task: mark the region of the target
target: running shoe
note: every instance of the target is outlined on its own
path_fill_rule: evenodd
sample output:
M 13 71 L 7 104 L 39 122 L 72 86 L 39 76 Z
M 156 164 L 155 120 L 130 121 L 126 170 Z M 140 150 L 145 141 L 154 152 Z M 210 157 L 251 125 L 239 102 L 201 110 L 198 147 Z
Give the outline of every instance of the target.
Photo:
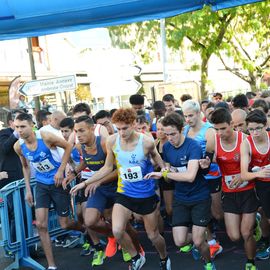
M 92 249 L 91 245 L 87 242 L 86 242 L 82 245 L 82 249 L 80 253 L 80 256 L 87 256 L 91 254 L 94 249 Z
M 57 270 L 57 267 L 53 267 L 51 266 L 46 269 L 47 270 Z
M 169 257 L 168 257 L 166 261 L 161 261 L 160 259 L 160 270 L 171 270 L 171 261 Z
M 122 248 L 122 255 L 124 262 L 128 262 L 131 261 L 132 258 L 130 254 Z
M 188 244 L 188 245 L 183 246 L 179 248 L 180 252 L 185 253 L 189 253 L 192 249 L 193 245 L 192 247 L 192 244 Z
M 222 246 L 218 243 L 217 243 L 213 245 L 209 245 L 210 253 L 211 258 L 213 259 L 219 254 L 220 254 L 223 250 Z
M 193 245 L 192 250 L 192 255 L 194 259 L 194 260 L 198 260 L 201 259 L 202 256 L 201 255 L 198 249 Z
M 245 268 L 245 270 L 257 270 L 257 267 L 251 263 L 246 263 Z
M 258 212 L 256 215 L 256 222 L 255 227 L 253 233 L 254 238 L 256 241 L 257 242 L 261 239 L 262 235 L 261 227 L 260 226 L 261 216 Z
M 112 257 L 116 254 L 117 250 L 117 242 L 115 238 L 113 237 L 108 237 L 108 241 L 105 251 L 106 257 Z
M 80 237 L 76 236 L 70 236 L 65 239 L 65 243 L 63 245 L 64 248 L 73 248 L 77 246 L 78 244 L 79 246 L 80 241 Z
M 132 260 L 131 263 L 130 267 L 129 265 L 129 270 L 140 270 L 145 263 L 146 261 L 145 257 L 144 257 L 140 255 L 140 258 L 135 261 L 136 260 Z
M 102 251 L 95 251 L 93 257 L 92 262 L 92 266 L 98 266 L 102 265 L 106 256 L 105 255 L 104 251 L 100 250 Z
M 256 259 L 261 260 L 265 260 L 269 259 L 270 251 L 270 249 L 266 243 L 262 241 L 257 242 L 258 246 L 256 253 Z
M 206 263 L 204 266 L 204 270 L 216 270 L 216 268 L 213 262 L 208 262 L 210 263 Z

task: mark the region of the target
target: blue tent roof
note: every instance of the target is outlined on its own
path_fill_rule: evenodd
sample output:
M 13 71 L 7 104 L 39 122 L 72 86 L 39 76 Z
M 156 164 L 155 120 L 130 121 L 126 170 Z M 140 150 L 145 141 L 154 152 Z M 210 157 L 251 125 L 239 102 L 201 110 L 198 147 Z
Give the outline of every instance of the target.
M 206 4 L 211 6 L 215 10 L 241 5 L 254 2 L 258 2 L 261 0 L 165 0 L 51 0 L 47 1 L 29 0 L 9 0 L 7 1 L 0 1 L 0 40 L 11 39 L 43 35 L 61 32 L 80 30 L 104 26 L 124 24 L 139 21 L 158 19 L 200 9 Z

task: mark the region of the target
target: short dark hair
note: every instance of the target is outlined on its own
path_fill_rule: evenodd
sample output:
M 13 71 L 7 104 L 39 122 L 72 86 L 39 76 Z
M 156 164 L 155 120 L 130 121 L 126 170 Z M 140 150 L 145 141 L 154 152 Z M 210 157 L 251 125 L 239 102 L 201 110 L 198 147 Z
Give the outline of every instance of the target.
M 170 101 L 174 102 L 175 100 L 173 95 L 171 94 L 165 94 L 162 99 L 162 101 L 170 102 Z
M 162 119 L 162 125 L 166 127 L 167 126 L 172 126 L 176 127 L 179 132 L 181 132 L 184 125 L 184 122 L 183 117 L 182 117 L 177 113 L 173 112 L 171 113 L 170 113 Z
M 249 99 L 253 99 L 256 95 L 257 94 L 251 91 L 247 91 L 249 92 L 246 92 L 246 97 Z
M 217 92 L 215 92 L 214 94 L 213 92 L 213 97 L 220 96 L 222 99 L 223 95 L 221 93 Z
M 106 118 L 104 117 L 110 118 L 110 113 L 107 111 L 105 110 L 101 110 L 97 112 L 94 117 L 96 121 L 99 119 Z
M 259 123 L 264 125 L 264 127 L 267 123 L 267 119 L 266 114 L 262 111 L 258 109 L 256 109 L 248 113 L 247 117 L 246 118 L 246 124 L 248 125 L 250 123 Z
M 224 108 L 218 108 L 214 110 L 211 115 L 211 122 L 214 124 L 218 124 L 225 123 L 230 124 L 232 120 L 231 114 L 230 113 L 228 109 Z
M 166 108 L 165 105 L 163 101 L 156 101 L 154 102 L 152 108 L 153 106 L 153 110 L 164 110 L 165 112 Z
M 27 112 L 24 110 L 14 109 L 16 110 L 12 110 L 8 112 L 6 122 L 7 120 L 7 124 L 9 124 L 9 121 L 13 121 L 15 119 L 16 115 L 16 114 L 25 113 Z
M 266 98 L 270 96 L 270 90 L 266 90 L 261 93 L 261 98 Z
M 93 126 L 94 124 L 94 122 L 92 118 L 87 115 L 85 115 L 78 117 L 75 121 L 76 124 L 83 122 L 87 123 L 89 126 Z
M 82 112 L 86 112 L 86 115 L 90 115 L 91 111 L 90 106 L 86 103 L 79 103 L 75 105 L 72 112 L 73 116 L 75 113 Z
M 25 113 L 21 113 L 17 115 L 15 119 L 21 121 L 26 121 L 30 123 L 31 125 L 33 122 L 32 115 L 30 114 Z
M 184 102 L 187 100 L 193 99 L 191 98 L 193 97 L 189 94 L 183 94 L 180 98 L 181 101 Z
M 65 118 L 61 121 L 59 125 L 61 128 L 68 127 L 69 129 L 73 129 L 74 127 L 74 120 L 70 117 L 66 117 L 68 118 Z
M 143 123 L 149 124 L 149 122 L 146 117 L 145 115 L 137 115 L 136 119 L 136 123 L 141 124 L 145 124 Z
M 132 105 L 144 105 L 144 96 L 143 96 L 139 94 L 133 94 L 135 95 L 131 95 L 129 99 L 129 103 Z
M 214 107 L 215 109 L 220 108 L 224 108 L 228 110 L 229 110 L 229 105 L 226 103 L 228 102 L 222 101 L 214 105 Z
M 252 108 L 257 109 L 255 108 L 262 107 L 265 114 L 267 114 L 269 110 L 269 106 L 268 102 L 267 102 L 263 99 L 257 99 L 257 101 L 256 99 L 252 105 Z
M 36 115 L 36 119 L 38 128 L 40 128 L 44 125 L 42 125 L 42 121 L 46 121 L 48 117 L 48 115 L 50 115 L 53 113 L 46 111 L 48 110 L 39 110 Z
M 207 109 L 211 108 L 215 108 L 215 103 L 211 102 L 209 102 L 206 108 Z
M 242 109 L 248 107 L 249 105 L 248 99 L 245 94 L 239 94 L 235 96 L 232 100 L 232 104 L 234 108 L 238 108 Z
M 111 109 L 109 113 L 110 113 L 110 117 L 112 118 L 113 114 L 117 111 L 116 107 L 115 109 Z

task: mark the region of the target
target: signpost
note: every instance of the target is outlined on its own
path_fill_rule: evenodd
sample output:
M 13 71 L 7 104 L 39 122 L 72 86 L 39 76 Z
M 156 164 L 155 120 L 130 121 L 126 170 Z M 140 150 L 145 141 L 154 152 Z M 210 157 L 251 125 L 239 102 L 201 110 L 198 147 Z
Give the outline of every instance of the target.
M 25 83 L 21 86 L 19 90 L 23 95 L 35 97 L 47 94 L 66 91 L 72 91 L 76 90 L 76 79 L 75 75 L 70 75 L 68 76 L 56 77 L 54 78 L 41 80 L 37 80 L 29 81 Z

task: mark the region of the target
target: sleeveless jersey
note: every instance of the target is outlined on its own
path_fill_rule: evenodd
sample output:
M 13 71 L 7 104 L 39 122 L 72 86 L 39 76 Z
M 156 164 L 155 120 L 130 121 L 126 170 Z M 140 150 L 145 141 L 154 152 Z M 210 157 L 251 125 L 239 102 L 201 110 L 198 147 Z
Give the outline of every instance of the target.
M 81 178 L 84 179 L 89 179 L 87 178 L 91 177 L 92 173 L 90 169 L 87 166 L 85 169 L 81 171 Z M 94 135 L 97 137 L 98 136 L 100 136 L 100 132 L 101 126 L 100 124 L 96 124 L 95 127 L 94 131 Z M 78 143 L 78 140 L 76 134 L 75 135 L 75 142 Z M 81 155 L 80 160 L 83 160 L 83 158 Z
M 265 152 L 260 152 L 256 146 L 256 145 L 251 135 L 250 134 L 247 138 L 248 143 L 250 148 L 251 158 L 249 166 L 250 170 L 255 167 L 263 167 L 269 165 L 270 165 L 270 133 L 269 130 L 267 134 L 268 138 L 268 146 Z M 270 177 L 266 178 L 256 178 L 256 180 L 267 182 L 270 182 Z
M 240 146 L 243 140 L 243 134 L 240 132 L 236 132 L 237 136 L 237 137 L 234 149 L 228 151 L 223 148 L 220 137 L 217 133 L 216 136 L 216 159 L 221 171 L 222 175 L 222 188 L 223 192 L 239 192 L 252 189 L 254 188 L 254 182 L 252 181 L 246 181 L 241 184 L 238 188 L 230 188 L 229 186 L 234 176 L 239 176 L 240 174 Z
M 198 133 L 193 139 L 197 141 L 200 145 L 202 149 L 203 155 L 204 156 L 205 156 L 206 150 L 206 142 L 205 135 L 208 129 L 213 127 L 212 126 L 209 122 L 205 122 L 202 127 Z M 210 167 L 209 171 L 207 175 L 203 175 L 206 180 L 216 179 L 220 177 L 221 177 L 221 173 L 218 164 L 214 162 L 212 162 L 210 166 Z M 188 125 L 187 124 L 184 128 L 183 134 L 184 136 L 188 136 L 188 133 L 190 129 L 190 126 Z
M 54 184 L 54 177 L 57 171 L 61 164 L 60 162 L 54 160 L 51 150 L 47 147 L 42 138 L 39 131 L 35 131 L 37 143 L 37 147 L 36 150 L 32 151 L 28 149 L 23 139 L 19 139 L 19 141 L 21 148 L 23 156 L 30 162 L 36 173 L 35 175 L 36 181 L 44 184 L 49 185 Z
M 120 141 L 120 137 L 121 136 L 117 135 L 116 142 L 114 146 L 113 151 L 115 156 L 118 173 L 118 185 L 117 192 L 133 198 L 146 198 L 155 195 L 155 183 L 153 179 L 142 179 L 146 174 L 153 171 L 153 167 L 149 158 L 144 153 L 143 141 L 144 135 L 140 133 L 138 142 L 134 150 L 130 151 L 125 151 L 121 149 Z

